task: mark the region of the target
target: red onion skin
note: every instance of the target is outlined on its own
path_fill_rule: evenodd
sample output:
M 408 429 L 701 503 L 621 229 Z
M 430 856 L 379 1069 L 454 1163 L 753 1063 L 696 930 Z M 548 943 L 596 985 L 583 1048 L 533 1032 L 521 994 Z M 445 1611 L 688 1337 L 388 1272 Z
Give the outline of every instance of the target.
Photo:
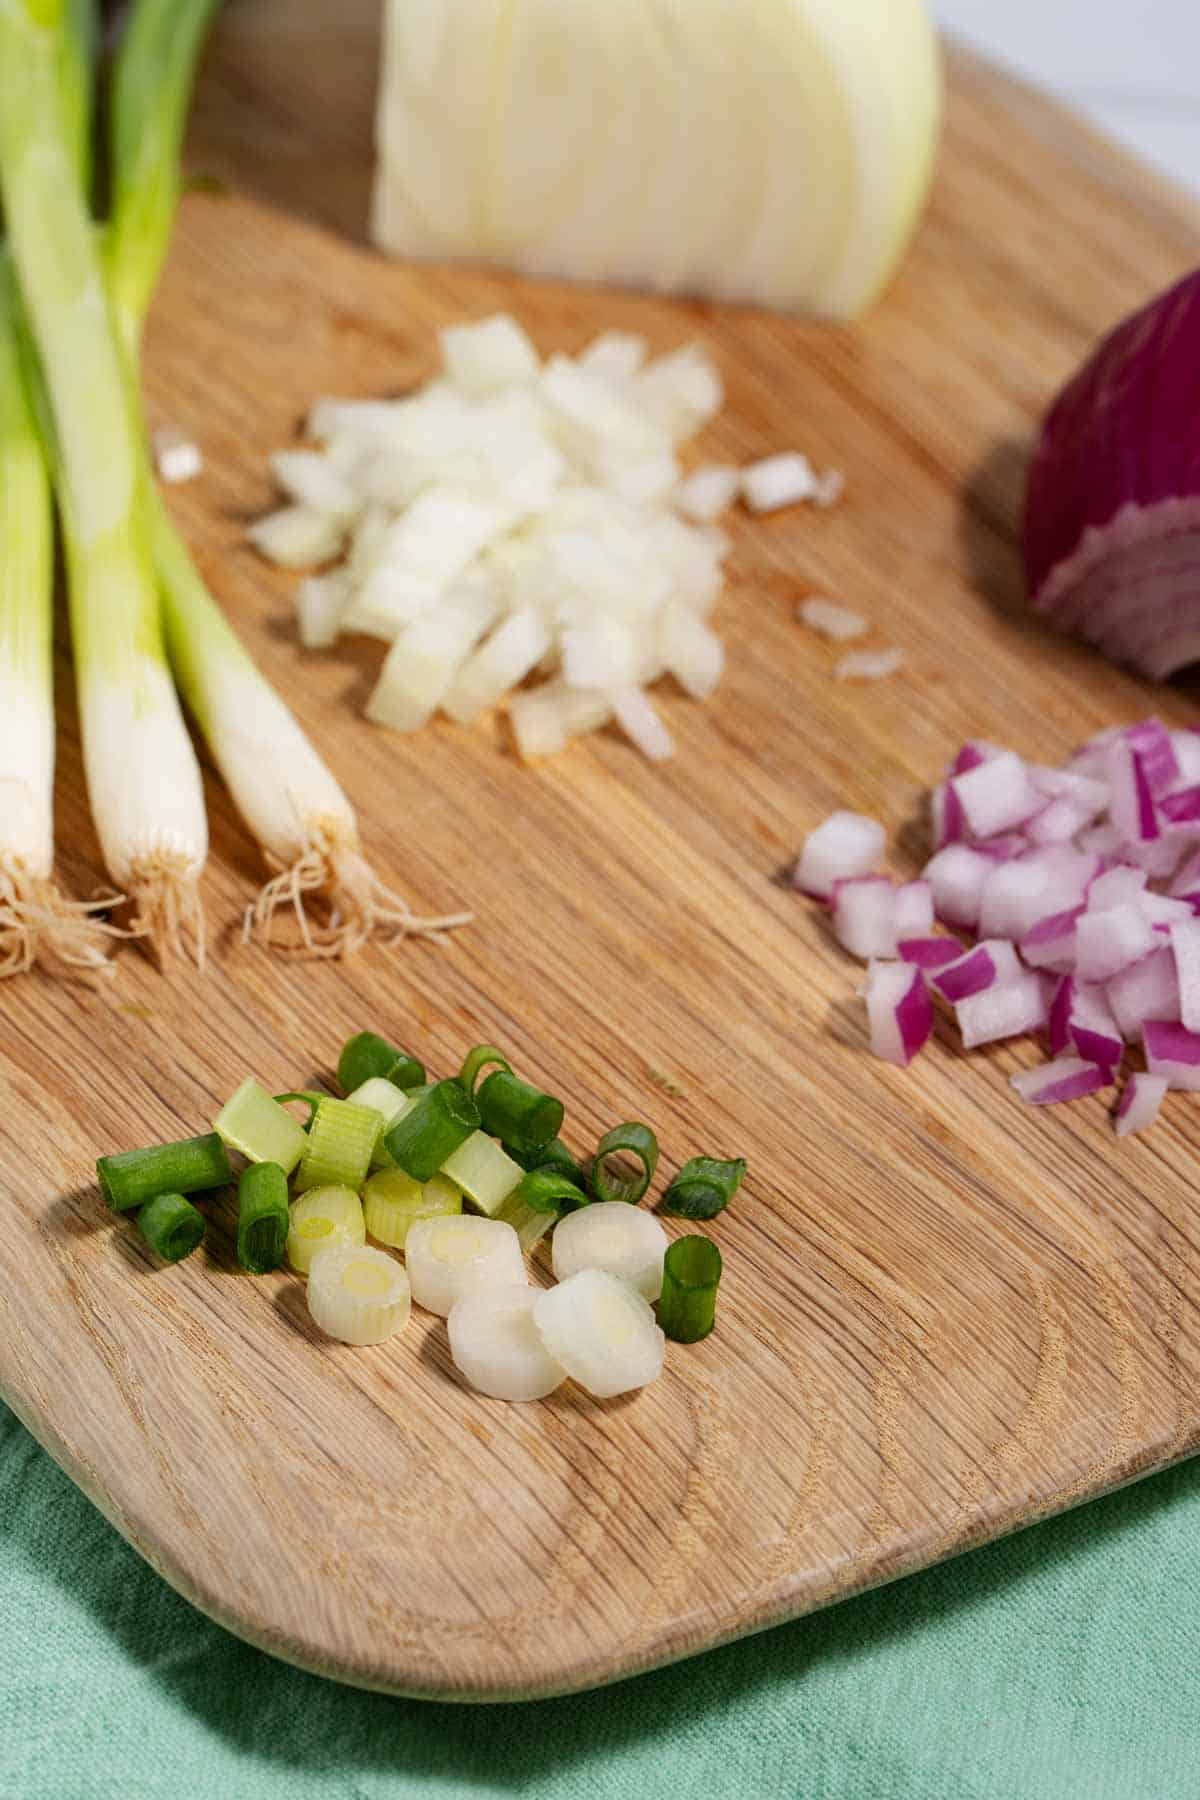
M 1033 607 L 1063 629 L 1078 631 L 1117 660 L 1129 661 L 1157 680 L 1200 657 L 1200 383 L 1200 274 L 1198 269 L 1109 333 L 1055 401 L 1039 434 L 1028 475 L 1023 530 L 1027 585 Z

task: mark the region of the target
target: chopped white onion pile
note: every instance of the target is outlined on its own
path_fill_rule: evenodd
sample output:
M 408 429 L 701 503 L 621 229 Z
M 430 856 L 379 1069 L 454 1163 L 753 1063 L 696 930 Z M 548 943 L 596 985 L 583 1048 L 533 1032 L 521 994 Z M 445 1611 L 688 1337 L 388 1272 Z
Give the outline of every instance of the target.
M 983 741 L 965 744 L 931 797 L 934 851 L 919 880 L 902 883 L 876 873 L 884 843 L 883 826 L 858 814 L 836 813 L 808 836 L 795 873 L 794 886 L 831 904 L 833 931 L 844 948 L 871 965 L 863 989 L 874 1053 L 903 1066 L 921 1050 L 934 1029 L 933 996 L 951 1007 L 965 1049 L 1044 1032 L 1054 1061 L 1013 1077 L 1015 1090 L 1035 1105 L 1071 1100 L 1115 1084 L 1128 1044 L 1143 1044 L 1148 1072 L 1129 1075 L 1115 1116 L 1119 1136 L 1141 1131 L 1154 1121 L 1166 1089 L 1200 1088 L 1200 730 L 1171 731 L 1154 718 L 1092 738 L 1063 768 L 1044 767 Z M 935 935 L 934 917 L 956 936 Z
M 645 689 L 669 673 L 691 698 L 708 699 L 721 679 L 725 650 L 709 619 L 721 594 L 728 539 L 715 523 L 742 491 L 757 512 L 804 500 L 831 506 L 842 492 L 840 474 L 815 475 L 803 455 L 790 451 L 743 470 L 710 463 L 684 477 L 677 453 L 721 409 L 722 380 L 706 353 L 695 344 L 648 362 L 646 342 L 630 334 L 607 332 L 574 360 L 554 354 L 544 364 L 516 320 L 500 315 L 441 332 L 442 374 L 399 401 L 319 400 L 310 413 L 308 432 L 323 448 L 281 452 L 271 464 L 288 504 L 251 527 L 250 539 L 264 556 L 285 568 L 308 569 L 342 558 L 334 569 L 306 578 L 297 592 L 298 629 L 305 648 L 328 649 L 342 633 L 365 633 L 392 645 L 366 711 L 375 722 L 406 732 L 420 728 L 440 709 L 465 726 L 508 699 L 518 750 L 526 758 L 549 754 L 613 719 L 651 761 L 669 757 L 675 745 Z M 514 694 L 535 673 L 541 684 Z

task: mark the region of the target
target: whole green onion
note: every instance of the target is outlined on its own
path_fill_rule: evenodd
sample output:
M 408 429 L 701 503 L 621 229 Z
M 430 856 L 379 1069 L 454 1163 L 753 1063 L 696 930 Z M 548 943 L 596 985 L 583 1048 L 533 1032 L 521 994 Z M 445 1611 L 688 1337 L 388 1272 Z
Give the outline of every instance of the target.
M 601 1138 L 597 1146 L 590 1177 L 592 1189 L 598 1199 L 605 1202 L 620 1201 L 637 1204 L 647 1191 L 657 1166 L 659 1149 L 655 1133 L 641 1122 L 627 1122 L 612 1129 Z M 608 1168 L 608 1158 L 626 1154 L 641 1163 L 643 1172 L 638 1176 L 620 1174 Z
M 239 1264 L 251 1274 L 262 1275 L 275 1268 L 283 1260 L 289 1225 L 288 1187 L 286 1174 L 278 1164 L 262 1162 L 247 1166 L 239 1179 L 237 1253 Z
M 704 1157 L 697 1157 L 688 1161 L 672 1179 L 660 1203 L 660 1210 L 669 1215 L 702 1220 L 711 1219 L 723 1211 L 742 1183 L 747 1167 L 745 1159 L 739 1158 L 725 1161 Z
M 551 1142 L 532 1151 L 522 1151 L 509 1143 L 504 1146 L 509 1155 L 526 1170 L 550 1170 L 563 1176 L 582 1189 L 586 1186 L 586 1178 L 580 1164 L 560 1137 L 556 1137 Z
M 203 1239 L 206 1224 L 201 1214 L 180 1192 L 160 1194 L 143 1204 L 137 1212 L 137 1226 L 144 1239 L 166 1263 L 176 1263 L 192 1253 Z
M 483 1130 L 522 1152 L 535 1152 L 555 1138 L 563 1123 L 564 1109 L 561 1101 L 544 1093 L 505 1070 L 498 1070 L 486 1078 L 479 1089 L 477 1099 Z
M 162 1194 L 188 1194 L 220 1187 L 232 1181 L 232 1172 L 225 1147 L 217 1133 L 207 1133 L 197 1137 L 100 1158 L 95 1165 L 101 1191 L 114 1211 L 129 1211 Z
M 417 1181 L 427 1182 L 480 1125 L 480 1111 L 459 1081 L 451 1079 L 436 1083 L 384 1135 L 384 1145 L 394 1164 Z
M 515 1190 L 514 1198 L 534 1211 L 553 1214 L 557 1217 L 589 1204 L 587 1194 L 572 1181 L 552 1169 L 538 1169 L 527 1173 Z
M 722 1274 L 722 1258 L 717 1245 L 706 1237 L 695 1235 L 678 1239 L 669 1246 L 664 1259 L 662 1291 L 658 1303 L 658 1321 L 667 1338 L 680 1343 L 696 1342 L 708 1335 L 714 1327 L 717 1292 Z
M 419 1061 L 374 1033 L 365 1031 L 352 1036 L 343 1047 L 338 1062 L 337 1079 L 344 1092 L 351 1093 L 370 1078 L 381 1077 L 404 1089 L 410 1089 L 425 1082 L 425 1068 Z
M 482 1044 L 474 1047 L 465 1058 L 458 1078 L 468 1093 L 474 1096 L 482 1070 L 494 1064 L 503 1072 L 512 1073 L 511 1066 L 505 1057 L 494 1045 Z

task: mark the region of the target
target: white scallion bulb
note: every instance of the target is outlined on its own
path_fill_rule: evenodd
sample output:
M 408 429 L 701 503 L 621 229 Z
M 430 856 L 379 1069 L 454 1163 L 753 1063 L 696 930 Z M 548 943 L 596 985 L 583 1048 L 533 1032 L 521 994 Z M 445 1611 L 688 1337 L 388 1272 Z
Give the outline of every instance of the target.
M 507 1284 L 464 1295 L 453 1306 L 448 1317 L 448 1334 L 453 1361 L 471 1387 L 490 1396 L 507 1401 L 531 1401 L 547 1396 L 566 1379 L 566 1370 L 546 1351 L 533 1320 L 533 1311 L 540 1294 L 535 1287 Z
M 327 1186 L 308 1191 L 291 1205 L 286 1251 L 289 1264 L 298 1274 L 307 1275 L 317 1254 L 328 1248 L 364 1245 L 365 1227 L 362 1208 L 358 1195 L 349 1187 Z
M 403 1265 L 383 1251 L 350 1244 L 318 1251 L 311 1264 L 307 1294 L 310 1315 L 326 1334 L 345 1343 L 361 1346 L 381 1343 L 405 1326 L 411 1311 L 411 1287 Z
M 418 1221 L 409 1230 L 404 1252 L 414 1300 L 427 1310 L 446 1317 L 461 1296 L 499 1285 L 527 1283 L 527 1276 L 517 1233 L 509 1224 L 483 1217 L 463 1215 Z
M 662 1288 L 664 1259 L 669 1243 L 668 1235 L 653 1214 L 621 1201 L 594 1203 L 564 1216 L 555 1228 L 552 1246 L 554 1276 L 560 1282 L 586 1269 L 603 1270 L 629 1283 L 650 1302 L 657 1300 Z
M 626 1282 L 605 1271 L 593 1268 L 579 1272 L 537 1298 L 532 1317 L 547 1353 L 595 1397 L 607 1398 L 644 1386 L 662 1373 L 665 1339 L 647 1300 Z

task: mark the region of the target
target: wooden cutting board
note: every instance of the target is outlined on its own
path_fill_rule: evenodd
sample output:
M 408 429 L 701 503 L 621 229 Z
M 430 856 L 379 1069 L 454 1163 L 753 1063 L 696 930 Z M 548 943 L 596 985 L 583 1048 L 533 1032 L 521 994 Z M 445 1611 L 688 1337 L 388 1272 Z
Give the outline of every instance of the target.
M 218 781 L 208 780 L 214 848 L 204 896 L 217 943 L 208 973 L 157 973 L 132 949 L 102 993 L 28 977 L 4 987 L 0 1057 L 0 1387 L 43 1444 L 161 1574 L 214 1619 L 273 1653 L 339 1679 L 409 1694 L 487 1700 L 576 1689 L 680 1657 L 926 1565 L 1188 1455 L 1200 1439 L 1200 1213 L 1194 1191 L 1200 1108 L 1180 1095 L 1148 1138 L 1117 1146 L 1102 1097 L 1048 1112 L 1022 1106 L 1007 1084 L 1032 1047 L 964 1056 L 946 1029 L 907 1074 L 869 1058 L 852 966 L 782 876 L 807 828 L 841 804 L 886 820 L 905 871 L 921 856 L 920 798 L 960 739 L 983 734 L 1051 762 L 1091 730 L 1146 714 L 1196 721 L 1192 692 L 1150 690 L 1024 617 L 1014 540 L 1023 454 L 1037 413 L 1096 332 L 1197 258 L 1198 216 L 1041 100 L 964 57 L 953 61 L 949 126 L 933 210 L 900 280 L 869 321 L 853 329 L 385 263 L 363 247 L 374 42 L 369 4 L 247 3 L 228 14 L 201 88 L 191 162 L 233 186 L 189 195 L 148 345 L 151 411 L 197 434 L 205 476 L 171 498 L 216 591 L 352 791 L 378 864 L 423 910 L 474 906 L 478 922 L 449 948 L 373 949 L 346 967 L 293 962 L 237 945 L 236 922 L 261 873 Z M 698 336 L 721 362 L 730 401 L 704 452 L 742 460 L 794 444 L 850 478 L 840 509 L 736 520 L 731 590 L 719 613 L 730 668 L 716 704 L 662 696 L 679 757 L 654 769 L 608 733 L 533 771 L 516 764 L 499 730 L 437 727 L 409 740 L 370 729 L 359 715 L 379 654 L 361 643 L 317 659 L 297 649 L 286 577 L 268 571 L 244 545 L 243 524 L 270 501 L 266 464 L 317 393 L 393 393 L 429 373 L 438 325 L 501 306 L 515 310 L 543 348 L 573 351 L 604 326 L 642 330 L 661 348 Z M 698 1149 L 750 1157 L 748 1184 L 716 1228 L 727 1262 L 719 1332 L 699 1347 L 672 1347 L 664 1380 L 638 1396 L 601 1405 L 568 1388 L 544 1404 L 511 1408 L 463 1391 L 449 1365 L 443 1324 L 419 1315 L 401 1340 L 369 1352 L 331 1346 L 309 1325 L 298 1281 L 238 1274 L 223 1201 L 203 1253 L 162 1271 L 106 1212 L 91 1178 L 96 1153 L 199 1130 L 247 1069 L 277 1089 L 328 1072 L 344 1035 L 367 1024 L 395 1036 L 443 1071 L 483 1037 L 564 1098 L 578 1148 L 615 1119 L 650 1116 L 671 1166 Z M 796 601 L 817 590 L 859 607 L 908 658 L 903 675 L 875 687 L 834 684 L 835 651 L 796 624 Z M 82 892 L 100 880 L 65 672 L 59 805 L 62 872 Z

